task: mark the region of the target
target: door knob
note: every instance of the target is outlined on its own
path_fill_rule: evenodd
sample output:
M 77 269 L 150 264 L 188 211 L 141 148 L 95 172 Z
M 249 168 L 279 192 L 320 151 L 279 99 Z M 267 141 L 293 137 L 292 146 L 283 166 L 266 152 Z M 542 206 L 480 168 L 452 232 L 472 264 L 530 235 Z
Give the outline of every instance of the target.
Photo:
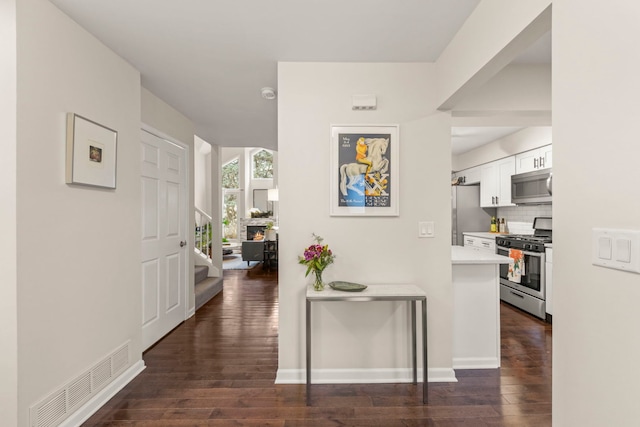
M 186 246 L 187 242 L 185 241 L 180 241 L 180 247 L 182 247 Z

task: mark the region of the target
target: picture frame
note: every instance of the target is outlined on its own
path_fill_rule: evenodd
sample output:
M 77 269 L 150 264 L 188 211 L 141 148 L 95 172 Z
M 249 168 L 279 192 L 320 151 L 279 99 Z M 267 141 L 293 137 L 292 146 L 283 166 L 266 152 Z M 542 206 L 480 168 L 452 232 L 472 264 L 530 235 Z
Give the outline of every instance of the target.
M 399 125 L 331 125 L 330 184 L 330 216 L 399 216 Z
M 98 123 L 74 113 L 67 113 L 66 169 L 66 183 L 113 189 L 116 188 L 117 141 L 117 132 Z

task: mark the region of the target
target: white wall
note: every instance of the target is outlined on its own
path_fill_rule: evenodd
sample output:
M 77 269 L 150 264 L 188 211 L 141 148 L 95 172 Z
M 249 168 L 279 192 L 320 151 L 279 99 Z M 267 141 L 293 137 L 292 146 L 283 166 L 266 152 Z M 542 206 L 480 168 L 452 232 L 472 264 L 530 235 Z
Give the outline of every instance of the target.
M 189 119 L 159 98 L 145 88 L 141 88 L 141 120 L 143 124 L 152 128 L 162 137 L 167 137 L 188 147 L 188 155 L 187 164 L 189 168 L 188 179 L 188 195 L 187 202 L 189 207 L 189 222 L 187 235 L 188 247 L 193 247 L 195 236 L 195 215 L 193 211 L 194 201 L 194 158 L 195 154 L 194 125 Z M 193 251 L 189 251 L 187 267 L 187 279 L 189 299 L 187 308 L 190 312 L 195 309 L 194 270 Z
M 335 263 L 325 271 L 326 282 L 339 279 L 367 283 L 415 283 L 427 290 L 429 313 L 429 364 L 433 374 L 438 368 L 452 375 L 452 307 L 450 253 L 450 118 L 448 114 L 435 113 L 435 90 L 433 64 L 280 63 L 278 88 L 280 224 L 279 267 L 279 381 L 304 380 L 304 291 L 312 277 L 304 278 L 304 267 L 297 263 L 297 257 L 311 243 L 314 232 L 324 237 L 337 256 Z M 400 124 L 400 217 L 329 217 L 329 149 L 331 124 Z M 314 369 L 369 369 L 365 382 L 379 379 L 376 369 L 409 367 L 406 307 L 401 304 L 381 303 L 358 305 L 318 305 L 314 315 Z M 362 93 L 376 94 L 379 103 L 376 111 L 351 111 L 351 95 Z M 436 221 L 436 237 L 432 239 L 417 239 L 417 222 L 427 220 Z
M 552 144 L 552 131 L 551 127 L 530 127 L 498 139 L 490 143 L 461 154 L 452 157 L 452 162 L 453 170 L 458 171 L 506 157 L 547 145 Z
M 640 50 L 636 47 L 640 36 L 640 3 L 623 0 L 604 2 L 589 0 L 555 0 L 553 14 L 553 128 L 554 152 L 554 284 L 553 383 L 553 421 L 555 426 L 638 426 L 638 398 L 640 394 L 640 342 L 638 338 L 640 287 L 640 275 L 591 266 L 591 231 L 594 226 L 640 230 L 640 181 L 638 131 L 640 80 Z
M 141 118 L 143 123 L 155 129 L 184 144 L 189 145 L 191 153 L 193 152 L 194 138 L 194 126 L 190 119 L 145 88 L 141 88 Z M 189 165 L 193 162 L 192 154 Z
M 498 112 L 508 112 L 512 114 L 517 111 L 536 112 L 551 112 L 551 64 L 510 64 L 504 68 L 479 89 L 457 103 L 454 109 L 455 112 L 466 111 L 488 111 L 495 115 Z
M 208 168 L 210 175 L 210 181 L 211 195 L 210 193 L 213 223 L 221 224 L 222 201 L 221 180 L 220 146 L 212 145 L 208 157 L 210 162 Z M 219 278 L 223 274 L 222 245 L 212 245 L 212 261 L 214 266 L 218 271 L 217 273 Z M 222 237 L 222 227 L 213 227 L 212 232 L 212 241 L 221 241 Z M 210 272 L 210 277 L 216 277 L 211 275 L 216 272 Z
M 480 2 L 476 8 L 437 60 L 436 67 L 438 82 L 438 107 L 444 109 L 450 109 L 481 87 L 505 66 L 513 61 L 519 53 L 549 31 L 550 27 L 550 10 L 551 0 L 529 0 L 525 2 L 515 2 L 511 0 L 485 0 Z
M 211 161 L 211 145 L 200 138 L 196 136 L 194 139 L 195 143 L 194 160 L 194 196 L 195 206 L 210 214 L 212 213 L 211 204 L 211 172 L 208 166 Z
M 27 425 L 29 407 L 97 362 L 129 340 L 131 364 L 141 361 L 140 186 L 139 182 L 140 76 L 127 62 L 117 56 L 46 0 L 21 0 L 17 5 L 18 102 L 17 117 L 17 209 L 18 341 L 18 402 L 19 426 Z M 67 112 L 75 112 L 118 131 L 117 162 L 117 190 L 99 189 L 65 184 L 65 117 Z
M 18 401 L 17 397 L 18 377 L 17 365 L 18 361 L 17 311 L 16 230 L 17 226 L 16 209 L 16 154 L 17 144 L 16 123 L 17 107 L 16 84 L 16 0 L 0 1 L 0 94 L 0 151 L 0 192 L 2 199 L 0 206 L 0 245 L 0 317 L 0 347 L 2 351 L 0 355 L 0 412 L 2 416 L 2 422 L 9 426 L 17 425 Z

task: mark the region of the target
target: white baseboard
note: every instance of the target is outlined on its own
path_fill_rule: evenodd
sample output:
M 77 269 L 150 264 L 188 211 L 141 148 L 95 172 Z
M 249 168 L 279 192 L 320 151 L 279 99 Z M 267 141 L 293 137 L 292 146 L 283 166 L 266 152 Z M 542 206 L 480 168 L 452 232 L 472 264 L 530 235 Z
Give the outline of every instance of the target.
M 485 358 L 453 358 L 453 369 L 495 369 L 500 367 L 500 362 L 498 358 L 492 357 Z
M 191 307 L 188 311 L 186 315 L 186 320 L 194 316 L 196 311 L 195 308 L 196 307 Z
M 95 413 L 115 395 L 121 390 L 139 374 L 146 368 L 143 360 L 140 360 L 115 379 L 77 410 L 62 422 L 59 426 L 64 427 L 75 427 L 80 425 Z
M 347 384 L 370 383 L 407 383 L 412 382 L 412 369 L 314 369 L 312 372 L 312 383 L 317 384 Z M 278 369 L 275 384 L 306 384 L 306 371 L 303 369 Z M 449 368 L 430 368 L 428 372 L 428 382 L 457 382 L 454 370 Z M 422 369 L 418 369 L 418 382 L 422 382 Z

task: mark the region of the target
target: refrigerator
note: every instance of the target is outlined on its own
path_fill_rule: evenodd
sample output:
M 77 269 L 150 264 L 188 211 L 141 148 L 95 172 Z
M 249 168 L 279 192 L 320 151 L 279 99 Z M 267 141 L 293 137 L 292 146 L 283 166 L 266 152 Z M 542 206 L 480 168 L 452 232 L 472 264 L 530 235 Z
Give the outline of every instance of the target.
M 452 197 L 452 245 L 464 246 L 463 232 L 473 232 L 490 231 L 491 217 L 497 215 L 496 208 L 484 208 L 480 207 L 480 185 L 451 185 Z

